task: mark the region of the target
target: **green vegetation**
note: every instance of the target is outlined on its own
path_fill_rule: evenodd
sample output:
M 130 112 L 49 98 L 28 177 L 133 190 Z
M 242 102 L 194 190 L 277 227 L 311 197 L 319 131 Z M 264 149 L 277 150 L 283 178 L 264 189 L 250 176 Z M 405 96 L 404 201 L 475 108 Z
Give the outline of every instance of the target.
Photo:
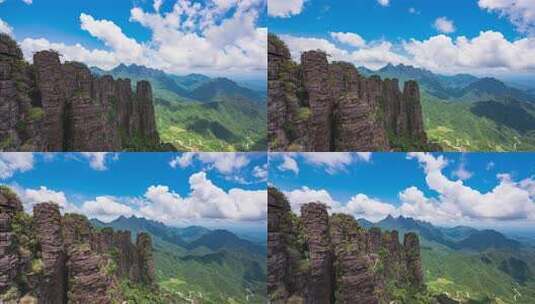
M 440 248 L 423 248 L 422 254 L 426 283 L 430 292 L 437 294 L 448 294 L 451 298 L 461 301 L 476 301 L 473 303 L 519 303 L 526 304 L 535 302 L 535 283 L 533 279 L 522 284 L 518 283 L 514 278 L 499 269 L 500 260 L 515 253 L 504 251 L 491 251 L 486 254 L 461 252 Z M 531 253 L 524 258 L 530 258 L 532 262 L 535 261 L 535 255 Z
M 157 125 L 162 141 L 173 144 L 178 150 L 193 151 L 252 151 L 265 150 L 267 133 L 267 121 L 265 109 L 247 102 L 238 102 L 234 101 L 211 103 L 191 103 L 169 102 L 158 100 L 156 108 Z
M 142 231 L 147 232 L 151 235 L 153 241 L 156 276 L 161 296 L 165 299 L 181 299 L 176 303 L 190 303 L 195 300 L 201 303 L 265 303 L 266 297 L 266 258 L 265 249 L 227 233 L 214 234 L 209 230 L 199 227 L 193 227 L 185 229 L 171 228 L 158 223 L 139 218 L 121 218 L 108 225 L 117 230 L 130 230 L 133 236 Z M 136 297 L 138 289 L 130 284 L 122 283 L 123 287 L 132 298 Z M 105 225 L 99 222 L 93 222 L 96 227 Z M 163 303 L 162 302 L 135 302 L 133 303 Z
M 42 273 L 42 272 L 44 269 L 44 264 L 42 260 L 42 259 L 38 258 L 40 259 L 33 259 L 31 263 L 31 272 L 35 274 Z
M 149 288 L 145 286 L 133 283 L 128 280 L 123 280 L 119 282 L 119 286 L 115 289 L 109 290 L 112 295 L 118 294 L 121 296 L 114 297 L 112 304 L 120 304 L 124 303 L 143 304 L 147 303 L 156 304 L 184 304 L 189 303 L 185 299 L 169 294 L 164 290 L 158 290 Z
M 298 110 L 297 117 L 300 121 L 301 120 L 305 121 L 309 119 L 311 117 L 312 113 L 309 107 L 302 107 Z
M 29 111 L 28 116 L 29 120 L 35 121 L 37 120 L 41 120 L 44 116 L 44 110 L 40 107 L 32 107 Z
M 4 196 L 9 200 L 13 200 L 18 198 L 17 194 L 9 187 L 4 185 L 0 185 L 0 193 Z
M 472 108 L 477 105 L 472 103 L 450 102 L 445 102 L 427 93 L 423 93 L 422 98 L 422 103 L 424 118 L 424 122 L 427 134 L 430 140 L 438 143 L 442 146 L 444 150 L 453 151 L 516 151 L 535 150 L 535 131 L 527 132 L 521 132 L 511 127 L 488 118 L 484 116 L 478 116 L 472 112 Z M 531 119 L 535 119 L 535 114 Z
M 438 75 L 426 70 L 401 65 L 397 66 L 388 65 L 377 71 L 371 71 L 364 68 L 360 68 L 361 73 L 367 76 L 378 75 L 382 78 L 398 78 L 402 87 L 404 81 L 415 80 L 419 83 L 420 88 L 425 128 L 430 141 L 439 145 L 445 151 L 530 151 L 535 149 L 535 96 L 521 90 L 510 87 L 497 79 L 489 78 L 477 78 L 473 76 L 464 74 L 450 76 Z M 407 144 L 403 138 L 398 140 L 394 139 L 394 143 L 405 148 Z

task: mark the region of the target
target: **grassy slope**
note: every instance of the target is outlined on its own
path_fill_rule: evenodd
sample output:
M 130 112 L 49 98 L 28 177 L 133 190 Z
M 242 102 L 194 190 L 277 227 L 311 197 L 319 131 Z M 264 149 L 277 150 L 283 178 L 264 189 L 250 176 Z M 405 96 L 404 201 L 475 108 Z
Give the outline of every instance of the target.
M 517 131 L 509 127 L 497 123 L 484 117 L 478 117 L 470 111 L 471 103 L 446 103 L 422 91 L 422 102 L 426 131 L 431 141 L 438 143 L 447 151 L 514 151 L 535 150 L 535 137 L 521 134 Z
M 186 103 L 156 104 L 157 124 L 163 142 L 171 143 L 180 150 L 209 151 L 231 151 L 242 150 L 247 151 L 262 150 L 262 145 L 267 135 L 267 118 L 264 110 L 253 109 L 247 105 L 243 105 L 237 102 L 225 102 L 208 104 Z M 208 124 L 212 127 L 203 127 Z
M 179 247 L 158 239 L 155 243 L 155 260 L 158 279 L 160 283 L 160 287 L 168 293 L 183 298 L 200 300 L 204 303 L 265 303 L 265 282 L 256 282 L 245 279 L 245 275 L 248 271 L 247 264 L 250 257 L 227 253 L 210 255 L 204 254 L 192 255 Z M 261 258 L 256 256 L 256 261 L 260 262 Z M 210 251 L 205 248 L 205 253 Z
M 430 294 L 438 295 L 445 293 L 451 297 L 464 303 L 475 304 L 505 304 L 522 304 L 535 303 L 535 283 L 533 279 L 520 286 L 512 277 L 498 269 L 500 262 L 509 257 L 514 256 L 523 260 L 529 265 L 535 265 L 535 248 L 525 249 L 515 252 L 496 250 L 487 250 L 484 254 L 471 251 L 459 251 L 426 239 L 421 238 L 421 250 L 423 267 L 426 284 Z M 405 233 L 417 231 L 397 229 L 401 238 Z M 487 257 L 491 263 L 486 263 L 480 258 L 483 256 Z
M 434 293 L 441 293 L 445 292 L 453 298 L 464 301 L 470 299 L 476 301 L 473 303 L 519 303 L 526 304 L 535 302 L 535 281 L 528 282 L 523 286 L 515 282 L 510 276 L 499 270 L 496 265 L 499 259 L 495 258 L 491 258 L 492 264 L 484 263 L 481 259 L 481 254 L 461 252 L 429 247 L 422 250 L 422 255 L 426 282 L 430 291 Z

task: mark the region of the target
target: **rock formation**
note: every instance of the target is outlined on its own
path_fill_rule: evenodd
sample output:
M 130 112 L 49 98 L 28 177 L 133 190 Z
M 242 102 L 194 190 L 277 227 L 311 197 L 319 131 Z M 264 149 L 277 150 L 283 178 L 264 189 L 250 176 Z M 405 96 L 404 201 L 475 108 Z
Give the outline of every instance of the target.
M 391 303 L 396 300 L 395 289 L 406 289 L 417 292 L 425 290 L 420 255 L 419 237 L 413 233 L 405 234 L 403 244 L 400 243 L 397 231 L 382 231 L 376 228 L 368 230 L 362 228 L 352 216 L 341 214 L 328 215 L 326 206 L 318 202 L 309 203 L 302 206 L 300 218 L 293 214 L 284 195 L 274 188 L 268 190 L 268 292 L 272 303 L 357 303 L 368 304 Z
M 51 50 L 34 53 L 32 66 L 25 62 L 20 49 L 9 36 L 0 33 L 0 151 L 120 151 L 128 149 L 139 149 L 141 144 L 145 150 L 157 150 L 160 145 L 159 137 L 156 127 L 151 84 L 146 81 L 138 81 L 134 94 L 129 78 L 115 80 L 110 76 L 97 77 L 92 75 L 88 67 L 79 62 L 60 62 L 60 54 Z
M 156 288 L 154 263 L 152 255 L 152 245 L 150 236 L 143 233 L 138 234 L 136 244 L 132 243 L 130 232 L 124 231 L 115 232 L 108 228 L 99 231 L 94 229 L 86 217 L 75 214 L 61 215 L 57 204 L 50 202 L 41 203 L 34 206 L 32 218 L 23 211 L 21 202 L 11 190 L 2 186 L 0 192 L 0 303 L 16 304 L 23 298 L 33 300 L 37 303 L 49 304 L 76 303 L 117 303 L 122 297 L 118 284 L 123 279 L 152 289 Z
M 301 54 L 301 64 L 293 63 L 287 46 L 277 36 L 270 34 L 268 40 L 268 86 L 269 90 L 268 101 L 268 134 L 270 141 L 270 151 L 377 151 L 402 150 L 431 150 L 424 130 L 418 82 L 407 80 L 401 93 L 397 79 L 389 79 L 381 80 L 377 75 L 369 78 L 361 76 L 356 68 L 350 63 L 340 62 L 329 63 L 327 54 L 318 50 L 308 51 Z

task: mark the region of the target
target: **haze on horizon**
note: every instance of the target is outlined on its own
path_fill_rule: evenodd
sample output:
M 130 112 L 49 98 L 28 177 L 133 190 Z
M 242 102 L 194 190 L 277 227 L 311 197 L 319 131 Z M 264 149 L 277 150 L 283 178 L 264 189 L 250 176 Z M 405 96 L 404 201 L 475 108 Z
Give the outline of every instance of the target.
M 379 69 L 390 63 L 395 65 L 404 64 L 426 69 L 436 73 L 448 75 L 466 73 L 481 77 L 495 77 L 506 80 L 527 83 L 535 78 L 535 2 L 525 1 L 497 1 L 491 0 L 447 1 L 431 2 L 423 0 L 404 1 L 394 0 L 367 0 L 355 2 L 342 1 L 335 3 L 323 0 L 301 1 L 270 0 L 268 25 L 270 31 L 280 36 L 288 45 L 295 60 L 299 60 L 300 53 L 307 50 L 321 49 L 331 55 L 331 60 L 345 61 L 374 70 Z
M 327 205 L 332 213 L 344 213 L 352 215 L 357 219 L 363 218 L 375 223 L 390 215 L 395 217 L 402 216 L 432 223 L 437 226 L 450 227 L 464 225 L 480 229 L 494 229 L 506 232 L 530 232 L 535 236 L 535 164 L 533 159 L 529 153 L 511 157 L 507 154 L 493 153 L 279 153 L 273 153 L 270 157 L 270 184 L 283 192 L 287 197 L 294 213 L 299 214 L 301 205 L 314 201 L 319 201 Z

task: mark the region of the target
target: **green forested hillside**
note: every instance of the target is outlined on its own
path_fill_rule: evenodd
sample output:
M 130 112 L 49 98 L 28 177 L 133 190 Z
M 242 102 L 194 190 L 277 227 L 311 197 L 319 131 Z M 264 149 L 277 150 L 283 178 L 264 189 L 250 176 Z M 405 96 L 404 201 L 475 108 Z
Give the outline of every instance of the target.
M 487 115 L 478 114 L 478 107 L 486 105 L 481 103 L 453 102 L 445 102 L 423 91 L 422 98 L 422 103 L 426 132 L 431 141 L 438 143 L 447 151 L 527 151 L 535 149 L 535 127 L 529 130 L 525 129 L 520 130 L 501 122 L 500 120 Z M 502 115 L 501 108 L 492 106 L 485 110 L 494 112 L 498 115 Z M 527 118 L 530 125 L 535 124 L 535 116 L 531 115 Z M 526 116 L 522 115 L 521 119 L 526 120 Z M 512 115 L 509 119 L 516 120 Z
M 231 304 L 240 303 L 266 303 L 266 248 L 239 238 L 231 232 L 220 230 L 210 230 L 197 226 L 185 228 L 177 228 L 169 227 L 157 222 L 135 217 L 127 218 L 121 217 L 110 223 L 103 223 L 96 220 L 92 220 L 93 225 L 100 227 L 111 227 L 115 229 L 130 230 L 134 236 L 138 232 L 148 232 L 153 237 L 154 254 L 157 278 L 163 293 L 182 299 L 186 303 L 227 303 Z
M 446 294 L 451 298 L 463 303 L 478 304 L 510 304 L 519 303 L 524 304 L 535 303 L 535 248 L 530 245 L 509 239 L 499 232 L 490 230 L 479 230 L 464 226 L 449 228 L 438 227 L 429 223 L 401 217 L 396 218 L 388 217 L 375 224 L 360 220 L 358 222 L 370 227 L 375 226 L 388 230 L 399 230 L 401 239 L 404 233 L 415 232 L 421 237 L 422 245 L 422 256 L 425 279 L 429 292 L 437 295 Z
M 178 150 L 187 151 L 195 150 L 210 151 L 261 151 L 266 145 L 267 123 L 266 108 L 262 105 L 255 105 L 248 102 L 233 101 L 204 103 L 175 103 L 157 99 L 156 108 L 157 115 L 156 119 L 162 140 L 173 144 Z

